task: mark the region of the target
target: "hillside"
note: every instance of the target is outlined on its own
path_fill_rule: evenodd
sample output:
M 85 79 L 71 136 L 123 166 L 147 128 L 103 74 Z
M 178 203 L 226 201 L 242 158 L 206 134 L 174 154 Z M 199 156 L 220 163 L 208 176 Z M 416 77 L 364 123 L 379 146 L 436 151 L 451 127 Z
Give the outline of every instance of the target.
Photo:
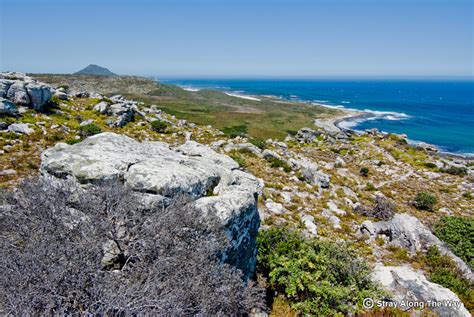
M 5 220 L 0 268 L 12 273 L 3 275 L 0 305 L 21 307 L 22 301 L 40 303 L 29 311 L 48 309 L 46 303 L 50 298 L 67 306 L 72 311 L 100 312 L 95 303 L 101 303 L 110 312 L 131 305 L 130 313 L 173 314 L 189 302 L 196 313 L 233 315 L 251 312 L 268 313 L 273 316 L 316 315 L 410 316 L 414 312 L 403 307 L 369 307 L 364 298 L 394 302 L 424 303 L 415 312 L 445 316 L 469 316 L 474 311 L 473 264 L 473 222 L 474 163 L 466 159 L 438 154 L 429 149 L 408 145 L 406 137 L 372 130 L 359 133 L 321 128 L 345 112 L 267 98 L 247 100 L 208 90 L 189 92 L 172 85 L 157 84 L 147 79 L 128 77 L 107 78 L 82 76 L 38 75 L 34 77 L 50 84 L 21 79 L 22 74 L 7 74 L 3 80 L 7 88 L 1 120 L 0 186 L 13 194 L 23 193 L 15 205 L 9 195 L 2 199 L 1 217 Z M 49 99 L 31 102 L 19 87 L 27 91 L 39 90 Z M 51 209 L 63 215 L 39 229 L 34 228 L 52 214 Z M 221 255 L 228 267 L 209 262 L 213 250 Z M 182 193 L 193 203 L 195 214 L 181 206 Z M 253 281 L 243 290 L 236 268 Z M 40 174 L 45 178 L 24 187 L 20 181 Z M 122 187 L 110 189 L 98 186 L 116 179 Z M 219 237 L 225 232 L 229 245 L 222 245 Z M 82 188 L 71 190 L 69 181 L 76 181 Z M 174 306 L 164 306 L 156 297 L 170 301 Z M 178 248 L 176 253 L 155 254 L 167 250 Z M 32 283 L 19 283 L 26 275 Z M 70 231 L 74 238 L 62 240 Z M 36 283 L 50 279 L 58 283 Z M 445 303 L 428 307 L 428 302 Z M 261 302 L 263 292 L 268 308 Z M 132 305 L 138 301 L 143 310 Z M 12 262 L 12 253 L 20 259 Z M 39 265 L 21 265 L 33 261 Z M 46 239 L 37 232 L 47 232 Z M 25 258 L 23 247 L 30 251 Z
M 73 74 L 76 75 L 82 75 L 101 76 L 119 76 L 108 69 L 94 64 L 91 64 L 89 65 L 83 69 Z

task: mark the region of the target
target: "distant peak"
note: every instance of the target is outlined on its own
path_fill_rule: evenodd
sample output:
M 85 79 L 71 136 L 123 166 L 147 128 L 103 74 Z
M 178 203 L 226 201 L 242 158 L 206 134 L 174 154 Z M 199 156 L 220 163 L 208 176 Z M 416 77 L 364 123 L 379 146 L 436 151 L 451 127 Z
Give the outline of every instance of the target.
M 89 65 L 83 69 L 73 74 L 76 75 L 85 75 L 104 76 L 119 76 L 108 69 L 95 64 L 91 64 Z

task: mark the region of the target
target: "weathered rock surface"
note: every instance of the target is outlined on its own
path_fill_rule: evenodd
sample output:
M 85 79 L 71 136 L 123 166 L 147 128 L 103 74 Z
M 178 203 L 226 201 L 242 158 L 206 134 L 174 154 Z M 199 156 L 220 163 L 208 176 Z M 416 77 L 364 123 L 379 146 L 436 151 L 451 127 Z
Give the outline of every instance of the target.
M 375 268 L 371 278 L 376 282 L 381 284 L 382 286 L 393 294 L 393 298 L 389 298 L 397 303 L 420 302 L 424 302 L 426 306 L 429 301 L 443 304 L 439 306 L 429 307 L 429 309 L 435 312 L 440 316 L 471 316 L 458 297 L 450 290 L 435 283 L 429 282 L 423 274 L 416 272 L 408 266 L 384 266 L 379 264 Z M 403 310 L 408 310 L 408 307 L 398 306 Z
M 8 131 L 15 132 L 15 133 L 28 134 L 34 133 L 34 129 L 30 128 L 28 124 L 19 123 L 15 123 L 8 126 Z
M 150 195 L 157 195 L 159 202 L 165 199 L 172 199 L 181 193 L 187 194 L 195 199 L 195 205 L 202 213 L 204 221 L 207 215 L 216 215 L 220 220 L 222 227 L 232 244 L 224 253 L 224 259 L 242 270 L 246 276 L 252 275 L 256 264 L 256 236 L 260 221 L 257 208 L 257 197 L 262 189 L 262 183 L 257 178 L 236 169 L 238 164 L 225 155 L 218 154 L 206 146 L 190 141 L 176 149 L 171 149 L 168 144 L 160 142 L 146 142 L 140 143 L 128 137 L 111 133 L 103 133 L 91 137 L 75 145 L 60 143 L 42 153 L 41 173 L 59 178 L 73 177 L 82 184 L 97 183 L 104 180 L 119 179 L 136 191 L 143 194 L 146 200 L 150 201 Z
M 13 72 L 7 72 L 3 73 L 0 73 L 0 97 L 6 98 L 17 106 L 27 106 L 36 110 L 42 110 L 43 108 L 49 101 L 55 92 L 55 89 L 48 85 L 33 79 L 25 74 Z
M 360 230 L 363 233 L 369 235 L 373 240 L 378 234 L 388 236 L 390 244 L 409 249 L 411 254 L 414 254 L 418 251 L 426 250 L 430 246 L 437 246 L 441 253 L 446 255 L 452 258 L 460 270 L 467 279 L 474 281 L 474 275 L 468 266 L 458 257 L 439 239 L 415 217 L 408 214 L 396 214 L 393 218 L 389 220 L 374 223 L 370 221 L 366 221 L 361 225 Z
M 303 143 L 310 143 L 315 141 L 317 137 L 320 133 L 309 128 L 305 127 L 299 130 L 295 136 L 295 138 L 298 142 Z
M 330 176 L 320 171 L 317 165 L 308 159 L 304 158 L 302 159 L 291 159 L 287 162 L 294 171 L 299 170 L 303 178 L 309 183 L 316 184 L 322 188 L 329 188 L 330 180 Z
M 19 114 L 17 106 L 13 103 L 7 99 L 1 98 L 0 96 L 0 115 L 2 115 L 15 116 Z

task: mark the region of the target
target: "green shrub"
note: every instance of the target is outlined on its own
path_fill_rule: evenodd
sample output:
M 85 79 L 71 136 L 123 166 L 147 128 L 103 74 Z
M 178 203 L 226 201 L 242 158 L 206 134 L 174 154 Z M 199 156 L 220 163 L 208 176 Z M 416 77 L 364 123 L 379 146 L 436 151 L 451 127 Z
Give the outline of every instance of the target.
M 68 88 L 70 87 L 66 84 L 62 84 L 58 86 L 58 88 L 62 88 L 66 90 L 70 89 Z
M 435 223 L 434 228 L 434 234 L 451 248 L 453 252 L 471 266 L 471 268 L 474 268 L 474 219 L 452 216 L 445 216 Z
M 268 146 L 267 145 L 265 141 L 266 140 L 255 138 L 249 140 L 250 143 L 263 150 L 264 149 Z
M 447 168 L 440 169 L 441 172 L 447 173 L 452 175 L 456 175 L 463 176 L 467 175 L 467 168 L 463 167 L 451 166 Z
M 366 177 L 368 176 L 369 172 L 369 168 L 367 167 L 362 167 L 360 170 L 360 175 Z
M 369 280 L 370 269 L 366 262 L 357 258 L 353 250 L 346 244 L 341 244 L 329 241 L 321 241 L 314 239 L 306 239 L 300 234 L 286 229 L 272 228 L 260 232 L 258 238 L 258 250 L 257 271 L 267 278 L 270 289 L 284 295 L 290 303 L 292 308 L 305 315 L 326 316 L 354 313 L 361 309 L 363 299 L 367 297 L 376 298 L 381 294 L 375 285 Z
M 424 192 L 419 192 L 421 193 L 418 193 L 414 200 L 414 206 L 418 209 L 423 210 L 427 210 L 432 211 L 434 206 L 437 202 L 437 198 L 434 196 L 428 193 Z
M 423 165 L 424 167 L 432 169 L 437 167 L 438 166 L 434 163 L 430 162 L 424 162 Z
M 368 182 L 365 188 L 366 191 L 377 191 L 377 188 L 373 184 L 369 182 L 369 184 Z
M 472 311 L 474 308 L 474 285 L 463 277 L 461 272 L 457 269 L 456 265 L 452 259 L 446 255 L 442 255 L 438 248 L 435 246 L 430 246 L 426 252 L 425 259 L 428 266 L 429 276 L 429 280 L 448 288 L 458 295 L 468 310 Z
M 227 127 L 222 128 L 221 131 L 225 133 L 228 136 L 232 138 L 234 138 L 238 136 L 243 136 L 248 133 L 248 130 L 247 125 L 243 124 L 242 125 L 238 125 Z
M 230 154 L 230 156 L 234 161 L 238 163 L 240 167 L 246 167 L 247 165 L 246 161 L 245 160 L 245 159 L 238 155 L 234 153 L 235 154 Z
M 270 162 L 270 167 L 274 168 L 278 168 L 282 167 L 285 172 L 290 172 L 291 170 L 290 166 L 284 161 L 280 159 L 274 157 L 270 157 L 266 160 L 269 162 Z
M 160 133 L 167 133 L 169 130 L 169 124 L 163 121 L 159 120 L 156 120 L 151 122 L 151 127 L 153 131 Z
M 79 131 L 82 136 L 86 137 L 94 135 L 102 132 L 102 128 L 94 123 L 90 123 L 79 127 Z

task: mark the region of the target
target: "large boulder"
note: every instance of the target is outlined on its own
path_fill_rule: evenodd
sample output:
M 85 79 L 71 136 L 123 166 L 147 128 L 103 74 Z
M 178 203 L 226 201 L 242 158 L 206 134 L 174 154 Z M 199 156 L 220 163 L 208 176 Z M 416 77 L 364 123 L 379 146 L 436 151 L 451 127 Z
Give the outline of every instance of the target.
M 50 86 L 44 83 L 42 83 L 22 73 L 10 72 L 0 73 L 0 97 L 6 98 L 17 106 L 27 106 L 36 110 L 43 110 L 43 107 L 48 103 L 55 92 L 61 95 L 64 92 L 57 91 Z
M 467 279 L 474 281 L 474 275 L 469 267 L 463 260 L 458 257 L 438 238 L 425 226 L 415 217 L 405 213 L 403 214 L 395 214 L 392 219 L 385 221 L 381 221 L 374 223 L 370 221 L 364 221 L 360 228 L 360 232 L 369 236 L 372 241 L 378 235 L 384 235 L 388 237 L 390 244 L 408 249 L 410 253 L 414 255 L 419 251 L 425 250 L 431 246 L 436 246 L 440 250 L 442 254 L 446 255 L 453 259 L 459 269 Z
M 261 181 L 249 174 L 237 170 L 238 164 L 225 155 L 218 154 L 209 148 L 191 140 L 177 149 L 172 149 L 168 144 L 160 142 L 138 142 L 126 136 L 110 133 L 103 133 L 88 138 L 82 142 L 72 145 L 60 143 L 42 153 L 41 174 L 62 178 L 72 177 L 84 185 L 114 179 L 122 181 L 133 190 L 142 194 L 145 201 L 159 201 L 170 200 L 182 193 L 187 194 L 195 200 L 195 206 L 202 212 L 203 222 L 208 215 L 217 216 L 226 235 L 231 241 L 229 248 L 223 251 L 223 259 L 241 269 L 247 277 L 254 273 L 256 261 L 256 237 L 260 221 L 257 208 L 257 198 L 262 189 Z
M 44 84 L 38 83 L 30 83 L 25 86 L 31 101 L 30 106 L 31 107 L 38 111 L 42 110 L 44 106 L 48 103 L 52 96 L 55 91 L 49 86 Z
M 415 271 L 408 266 L 385 266 L 377 264 L 371 276 L 373 281 L 379 284 L 391 293 L 390 304 L 397 304 L 399 309 L 407 311 L 413 308 L 408 306 L 411 304 L 421 305 L 435 312 L 440 316 L 471 316 L 469 312 L 464 306 L 458 296 L 448 289 L 440 285 L 428 281 L 424 275 Z
M 330 176 L 320 171 L 318 166 L 310 160 L 306 158 L 301 159 L 289 159 L 288 163 L 291 168 L 296 171 L 299 170 L 304 180 L 312 184 L 316 184 L 321 188 L 329 188 L 330 182 Z
M 25 83 L 21 81 L 15 81 L 9 88 L 6 95 L 7 99 L 8 99 L 12 102 L 18 105 L 29 105 L 30 103 L 30 98 L 25 87 Z
M 299 130 L 295 136 L 295 138 L 298 142 L 303 143 L 310 143 L 315 141 L 316 139 L 320 134 L 320 133 L 314 130 L 307 127 L 304 127 Z
M 2 115 L 15 116 L 19 114 L 17 106 L 7 99 L 0 97 L 0 115 Z

